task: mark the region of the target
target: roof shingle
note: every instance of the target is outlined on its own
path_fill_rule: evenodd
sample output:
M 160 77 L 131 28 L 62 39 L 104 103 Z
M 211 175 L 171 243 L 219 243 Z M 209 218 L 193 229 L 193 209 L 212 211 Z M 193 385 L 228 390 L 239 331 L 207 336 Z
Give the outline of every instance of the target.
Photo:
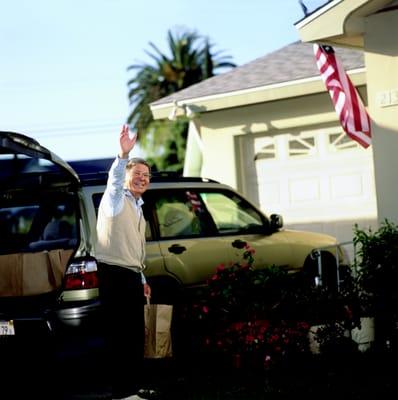
M 266 55 L 241 66 L 235 68 L 225 73 L 212 77 L 173 94 L 165 97 L 154 102 L 150 105 L 158 105 L 170 103 L 174 101 L 179 101 L 225 93 L 265 86 L 307 78 L 319 76 L 319 72 L 316 65 L 312 44 L 297 41 Z M 364 56 L 362 51 L 344 48 L 335 48 L 335 52 L 340 58 L 346 71 L 364 67 Z

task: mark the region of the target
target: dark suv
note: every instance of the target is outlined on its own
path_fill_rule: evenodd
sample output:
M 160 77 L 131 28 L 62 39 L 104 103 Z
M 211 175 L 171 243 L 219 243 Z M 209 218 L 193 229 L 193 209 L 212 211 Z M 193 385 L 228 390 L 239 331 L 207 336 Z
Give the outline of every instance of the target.
M 100 305 L 98 299 L 97 265 L 95 257 L 96 213 L 106 182 L 107 172 L 78 175 L 70 166 L 32 138 L 12 132 L 0 132 L 0 327 L 0 336 L 19 336 L 35 330 L 53 334 L 82 330 L 96 326 Z M 293 272 L 307 269 L 335 276 L 337 265 L 343 262 L 343 255 L 334 238 L 323 234 L 282 229 L 282 218 L 275 214 L 268 217 L 255 206 L 230 187 L 211 180 L 199 178 L 183 178 L 167 174 L 159 174 L 152 182 L 144 197 L 144 211 L 147 222 L 146 274 L 152 287 L 155 301 L 172 303 L 176 301 L 176 295 L 202 284 L 212 275 L 219 264 L 228 264 L 240 260 L 243 248 L 247 243 L 256 250 L 254 266 L 261 268 L 276 265 Z

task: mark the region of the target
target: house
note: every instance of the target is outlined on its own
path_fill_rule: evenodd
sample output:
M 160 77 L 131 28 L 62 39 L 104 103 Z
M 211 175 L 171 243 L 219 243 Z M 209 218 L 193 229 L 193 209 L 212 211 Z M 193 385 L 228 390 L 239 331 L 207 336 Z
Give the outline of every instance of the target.
M 366 70 L 368 109 L 371 118 L 373 158 L 377 201 L 377 210 L 378 224 L 386 219 L 396 223 L 398 219 L 398 209 L 397 205 L 398 191 L 396 172 L 398 168 L 398 120 L 397 116 L 398 106 L 398 46 L 396 40 L 398 33 L 398 0 L 332 0 L 295 25 L 303 42 L 315 42 L 356 49 L 363 50 Z
M 376 225 L 377 213 L 372 146 L 365 150 L 343 132 L 329 95 L 316 67 L 312 43 L 296 42 L 228 72 L 211 78 L 152 103 L 151 109 L 155 119 L 167 118 L 171 115 L 186 115 L 191 119 L 187 147 L 185 174 L 212 178 L 235 187 L 267 213 L 279 213 L 283 215 L 286 226 L 333 234 L 341 241 L 352 240 L 353 225 L 369 226 Z M 363 50 L 336 47 L 336 51 L 363 100 L 367 105 L 367 84 Z

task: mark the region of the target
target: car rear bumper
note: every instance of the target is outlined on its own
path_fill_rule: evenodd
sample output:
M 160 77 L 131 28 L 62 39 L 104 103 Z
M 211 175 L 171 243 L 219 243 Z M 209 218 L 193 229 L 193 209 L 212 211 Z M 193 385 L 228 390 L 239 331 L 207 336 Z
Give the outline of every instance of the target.
M 100 311 L 101 307 L 100 305 L 100 301 L 97 299 L 88 301 L 83 304 L 65 304 L 55 312 L 57 324 L 66 327 L 74 328 L 81 327 L 83 328 L 98 324 L 99 323 Z

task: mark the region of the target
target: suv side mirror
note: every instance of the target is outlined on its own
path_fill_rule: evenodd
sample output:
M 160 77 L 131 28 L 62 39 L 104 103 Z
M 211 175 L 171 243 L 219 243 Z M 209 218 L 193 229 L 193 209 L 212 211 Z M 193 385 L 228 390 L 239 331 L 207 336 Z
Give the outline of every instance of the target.
M 283 218 L 281 215 L 277 214 L 271 214 L 270 217 L 270 226 L 272 231 L 276 231 L 282 228 L 283 226 Z

